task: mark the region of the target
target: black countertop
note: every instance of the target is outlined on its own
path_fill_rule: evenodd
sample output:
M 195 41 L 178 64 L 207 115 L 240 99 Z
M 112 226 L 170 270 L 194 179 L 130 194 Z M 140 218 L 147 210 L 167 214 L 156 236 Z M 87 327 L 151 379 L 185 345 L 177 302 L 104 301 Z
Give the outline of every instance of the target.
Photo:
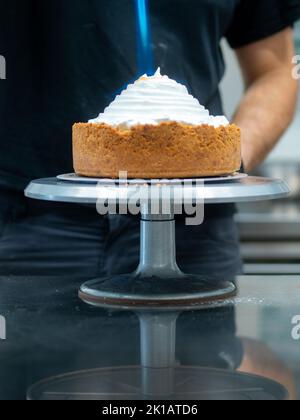
M 137 316 L 130 312 L 114 312 L 90 307 L 81 302 L 77 296 L 79 286 L 85 279 L 51 277 L 0 277 L 0 315 L 6 323 L 6 340 L 0 340 L 0 399 L 25 399 L 27 388 L 37 381 L 57 374 L 98 367 L 138 365 L 140 360 L 139 323 Z M 300 314 L 300 276 L 246 276 L 238 278 L 239 296 L 222 308 L 213 308 L 181 314 L 177 324 L 177 362 L 189 366 L 200 366 L 243 371 L 274 379 L 288 387 L 292 399 L 300 396 L 300 338 L 296 339 L 295 317 Z

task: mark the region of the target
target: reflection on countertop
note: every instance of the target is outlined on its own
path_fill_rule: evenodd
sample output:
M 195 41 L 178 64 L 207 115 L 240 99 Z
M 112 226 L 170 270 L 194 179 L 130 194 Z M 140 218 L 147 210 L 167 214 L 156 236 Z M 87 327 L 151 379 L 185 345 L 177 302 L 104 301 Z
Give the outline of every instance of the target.
M 0 399 L 25 399 L 27 387 L 39 380 L 62 373 L 98 367 L 138 365 L 140 356 L 139 349 L 139 323 L 136 315 L 130 312 L 113 312 L 91 308 L 79 301 L 77 297 L 77 290 L 83 279 L 57 278 L 31 278 L 1 277 L 0 282 L 0 315 L 6 318 L 7 339 L 0 341 L 0 364 L 2 372 L 0 380 Z M 284 384 L 289 390 L 292 398 L 296 396 L 294 381 L 300 382 L 300 343 L 292 335 L 294 317 L 300 314 L 300 276 L 244 276 L 239 278 L 239 295 L 222 308 L 213 308 L 181 314 L 177 324 L 177 355 L 178 364 L 190 366 L 200 366 L 249 372 L 274 379 Z

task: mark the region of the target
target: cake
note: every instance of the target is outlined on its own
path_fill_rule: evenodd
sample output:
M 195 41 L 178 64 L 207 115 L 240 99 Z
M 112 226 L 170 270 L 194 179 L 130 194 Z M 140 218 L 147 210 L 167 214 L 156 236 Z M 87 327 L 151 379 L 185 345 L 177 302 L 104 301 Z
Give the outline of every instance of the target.
M 239 170 L 241 165 L 241 130 L 222 116 L 211 116 L 198 100 L 189 94 L 185 86 L 160 74 L 159 69 L 154 76 L 143 76 L 119 95 L 103 113 L 87 123 L 78 123 L 73 126 L 73 155 L 75 172 L 81 176 L 118 178 L 120 171 L 127 172 L 128 178 L 140 178 L 144 179 L 205 177 L 231 174 Z

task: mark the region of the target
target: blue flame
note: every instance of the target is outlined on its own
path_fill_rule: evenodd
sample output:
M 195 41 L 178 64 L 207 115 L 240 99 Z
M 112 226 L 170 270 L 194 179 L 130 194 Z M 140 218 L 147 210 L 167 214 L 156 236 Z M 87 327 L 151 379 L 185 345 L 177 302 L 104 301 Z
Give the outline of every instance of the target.
M 136 4 L 137 24 L 137 37 L 138 59 L 138 68 L 139 76 L 146 73 L 150 75 L 154 74 L 154 68 L 152 48 L 152 40 L 150 27 L 149 16 L 149 7 L 148 0 L 135 0 Z

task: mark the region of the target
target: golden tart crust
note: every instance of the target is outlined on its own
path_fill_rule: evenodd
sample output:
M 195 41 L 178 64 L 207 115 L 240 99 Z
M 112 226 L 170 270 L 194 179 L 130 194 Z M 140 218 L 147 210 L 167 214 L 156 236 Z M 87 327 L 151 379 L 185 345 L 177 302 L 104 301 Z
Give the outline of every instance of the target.
M 208 125 L 192 126 L 174 122 L 166 122 L 158 125 L 138 125 L 128 129 L 116 128 L 106 124 L 78 123 L 73 126 L 73 155 L 75 172 L 81 176 L 119 178 L 119 171 L 127 171 L 128 177 L 132 179 L 137 178 L 184 178 L 214 176 L 231 174 L 239 170 L 241 165 L 241 131 L 235 124 L 216 128 Z

